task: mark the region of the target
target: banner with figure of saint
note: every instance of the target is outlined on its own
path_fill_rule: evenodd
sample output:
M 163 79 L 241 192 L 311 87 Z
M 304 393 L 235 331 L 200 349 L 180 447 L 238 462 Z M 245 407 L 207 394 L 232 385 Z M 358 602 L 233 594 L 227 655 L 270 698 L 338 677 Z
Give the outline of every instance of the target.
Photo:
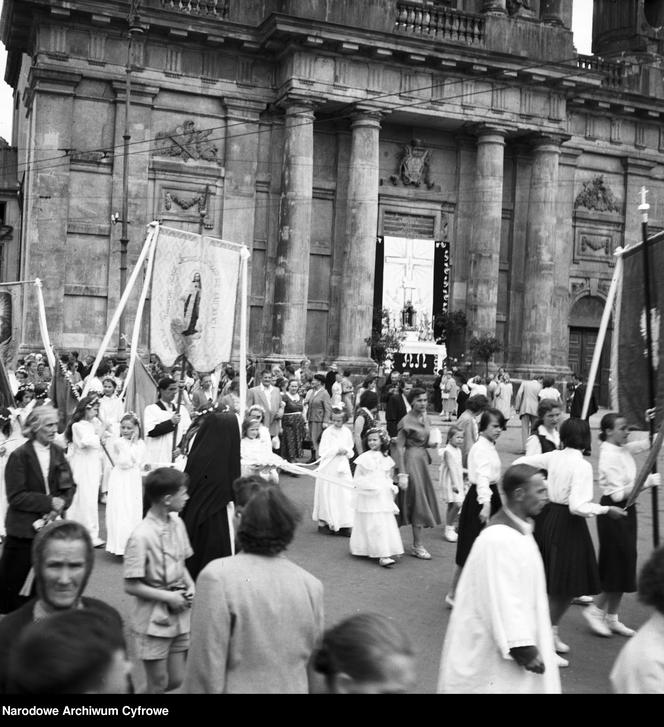
M 220 364 L 230 361 L 234 330 L 236 304 L 239 298 L 240 245 L 222 240 L 167 227 L 160 226 L 157 239 L 152 282 L 150 308 L 150 351 L 157 355 L 165 366 L 170 367 L 183 354 L 197 371 L 211 371 Z
M 652 335 L 652 355 L 656 389 L 657 427 L 662 423 L 664 411 L 664 363 L 662 303 L 664 299 L 661 289 L 661 272 L 664 268 L 664 233 L 659 233 L 650 237 L 648 245 L 651 307 L 649 312 L 645 311 L 643 252 L 642 244 L 626 249 L 623 253 L 623 273 L 616 301 L 611 362 L 611 405 L 613 409 L 621 412 L 630 426 L 645 430 L 644 413 L 649 406 L 648 364 L 646 334 L 646 315 L 650 316 Z
M 8 285 L 0 284 L 0 358 L 5 365 L 12 367 L 14 362 L 20 338 L 21 318 L 21 306 L 23 291 L 23 286 L 18 284 Z

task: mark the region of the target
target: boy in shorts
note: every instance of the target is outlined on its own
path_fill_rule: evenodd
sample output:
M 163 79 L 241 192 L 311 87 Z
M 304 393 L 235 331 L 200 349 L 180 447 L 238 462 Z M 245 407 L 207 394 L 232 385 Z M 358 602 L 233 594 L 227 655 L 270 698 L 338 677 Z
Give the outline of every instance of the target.
M 125 592 L 134 597 L 130 620 L 135 639 L 136 656 L 143 661 L 147 677 L 147 693 L 157 694 L 176 689 L 182 683 L 190 636 L 190 608 L 195 590 L 194 582 L 185 566 L 185 562 L 193 553 L 184 524 L 178 514 L 187 502 L 187 475 L 173 468 L 164 467 L 153 470 L 145 479 L 145 495 L 151 506 L 145 517 L 129 538 L 124 557 Z

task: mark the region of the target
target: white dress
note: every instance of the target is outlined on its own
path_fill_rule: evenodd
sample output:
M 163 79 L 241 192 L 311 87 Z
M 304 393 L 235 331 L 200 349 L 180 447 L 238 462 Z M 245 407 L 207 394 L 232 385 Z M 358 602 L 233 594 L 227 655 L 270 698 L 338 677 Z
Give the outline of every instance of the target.
M 0 441 L 0 537 L 6 536 L 5 521 L 8 506 L 5 482 L 5 468 L 10 454 L 25 442 L 26 438 L 21 435 L 17 435 L 12 432 L 9 437 L 5 438 L 1 435 L 2 441 Z
M 437 692 L 442 693 L 482 693 L 505 694 L 528 693 L 560 693 L 561 686 L 555 656 L 543 563 L 530 526 L 523 521 L 519 530 L 502 523 L 486 526 L 474 543 L 459 580 L 453 609 L 444 639 Z M 531 645 L 536 647 L 545 665 L 545 673 L 539 674 L 527 671 L 511 658 L 510 648 Z
M 170 466 L 172 460 L 173 442 L 173 431 L 160 436 L 152 437 L 147 436 L 157 425 L 171 419 L 175 410 L 175 406 L 173 406 L 161 402 L 157 404 L 148 405 L 144 412 L 144 432 L 146 447 L 146 462 L 153 468 L 164 466 Z M 191 426 L 191 418 L 185 406 L 181 404 L 179 412 L 181 418 L 177 430 L 177 443 Z
M 444 501 L 449 504 L 462 504 L 466 494 L 463 477 L 462 454 L 461 448 L 452 445 L 448 443 L 445 447 L 439 447 L 438 452 L 441 458 L 439 481 Z M 458 492 L 453 492 L 456 486 Z
M 125 410 L 124 402 L 115 395 L 109 396 L 101 396 L 99 400 L 99 418 L 104 426 L 110 425 L 109 433 L 111 437 L 119 437 L 120 431 L 120 420 L 124 414 Z M 105 455 L 102 460 L 102 478 L 101 491 L 104 493 L 108 491 L 108 481 L 111 471 L 111 463 Z
M 124 555 L 125 548 L 130 535 L 143 518 L 143 493 L 141 469 L 145 454 L 145 443 L 141 440 L 131 442 L 125 438 L 112 440 L 111 453 L 115 465 L 111 470 L 108 482 L 108 496 L 106 508 L 106 550 L 116 555 Z
M 376 451 L 368 451 L 355 458 L 356 469 L 354 474 L 355 494 L 355 519 L 350 541 L 350 551 L 353 555 L 379 558 L 402 554 L 404 550 L 395 516 L 399 511 L 394 500 L 394 486 L 390 475 L 396 463 L 392 458 Z
M 267 434 L 267 440 L 262 432 L 258 438 L 252 439 L 245 437 L 241 438 L 241 476 L 246 477 L 257 475 L 266 480 L 271 482 L 278 483 L 278 478 L 277 463 L 281 459 L 273 453 L 271 446 L 271 442 L 267 428 L 261 427 Z
M 338 406 L 342 404 L 342 386 L 340 382 L 335 382 L 331 388 L 331 406 Z
M 321 459 L 318 470 L 338 479 L 348 481 L 348 487 L 332 482 L 317 478 L 315 482 L 314 502 L 312 517 L 313 521 L 324 521 L 330 529 L 336 532 L 340 529 L 353 527 L 354 517 L 352 481 L 349 459 L 354 453 L 354 446 L 352 434 L 348 427 L 329 426 L 322 432 L 318 453 Z M 344 454 L 339 454 L 340 450 L 344 450 Z
M 101 448 L 100 434 L 102 426 L 100 420 L 90 421 L 83 420 L 72 424 L 72 441 L 69 454 L 69 461 L 74 481 L 77 487 L 72 503 L 66 514 L 67 519 L 76 521 L 86 526 L 95 545 L 99 544 L 98 497 L 101 478 L 103 452 Z

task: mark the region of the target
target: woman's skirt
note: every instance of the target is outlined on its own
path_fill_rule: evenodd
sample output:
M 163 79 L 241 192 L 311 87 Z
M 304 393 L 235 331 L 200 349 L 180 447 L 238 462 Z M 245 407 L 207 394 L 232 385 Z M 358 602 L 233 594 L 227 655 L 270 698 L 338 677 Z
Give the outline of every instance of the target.
M 633 505 L 627 509 L 627 517 L 616 520 L 606 517 L 598 517 L 597 524 L 599 540 L 599 553 L 598 564 L 601 587 L 603 592 L 612 592 L 629 593 L 637 591 L 636 578 L 637 550 L 637 524 L 636 507 Z M 627 501 L 616 503 L 608 496 L 603 496 L 600 501 L 601 505 L 624 507 Z
M 537 519 L 534 533 L 544 563 L 548 595 L 573 598 L 577 596 L 598 594 L 601 590 L 597 562 L 593 545 L 585 518 L 570 513 L 568 505 L 549 503 Z
M 405 457 L 405 471 L 409 476 L 408 487 L 404 490 L 400 490 L 396 500 L 399 510 L 398 520 L 399 526 L 410 525 L 428 527 L 434 527 L 442 522 L 434 489 L 429 472 L 429 458 L 425 447 L 411 446 L 406 448 Z
M 303 443 L 306 433 L 306 428 L 304 419 L 302 415 L 297 413 L 283 415 L 282 422 L 281 455 L 287 461 L 292 462 L 303 456 Z
M 465 564 L 473 544 L 485 525 L 480 519 L 481 506 L 477 500 L 477 488 L 476 484 L 471 484 L 464 499 L 459 518 L 456 557 L 456 565 L 462 568 Z M 496 484 L 490 485 L 491 493 L 490 515 L 495 514 L 501 507 L 500 497 Z

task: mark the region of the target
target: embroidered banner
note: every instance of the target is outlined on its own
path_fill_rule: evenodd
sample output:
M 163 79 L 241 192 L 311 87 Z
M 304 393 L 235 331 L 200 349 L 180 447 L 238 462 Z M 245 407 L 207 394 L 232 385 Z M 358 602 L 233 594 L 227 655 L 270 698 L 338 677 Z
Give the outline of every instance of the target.
M 171 367 L 183 353 L 197 371 L 211 371 L 220 364 L 228 362 L 231 357 L 240 268 L 240 245 L 225 241 L 167 227 L 160 227 L 152 277 L 150 328 L 151 352 L 157 355 L 165 366 Z
M 611 370 L 614 378 L 611 388 L 612 408 L 621 412 L 626 418 L 629 425 L 645 430 L 644 413 L 649 404 L 646 332 L 646 319 L 642 249 L 640 245 L 623 253 L 624 269 L 616 307 L 613 337 Z M 664 392 L 664 351 L 662 347 L 662 314 L 661 272 L 664 268 L 664 237 L 661 233 L 653 237 L 648 245 L 651 309 L 649 313 L 652 327 L 653 349 L 653 364 L 655 371 L 657 418 L 657 427 L 663 422 Z
M 5 366 L 13 367 L 20 339 L 21 321 L 21 308 L 23 293 L 23 286 L 19 284 L 9 285 L 0 284 L 0 357 Z

